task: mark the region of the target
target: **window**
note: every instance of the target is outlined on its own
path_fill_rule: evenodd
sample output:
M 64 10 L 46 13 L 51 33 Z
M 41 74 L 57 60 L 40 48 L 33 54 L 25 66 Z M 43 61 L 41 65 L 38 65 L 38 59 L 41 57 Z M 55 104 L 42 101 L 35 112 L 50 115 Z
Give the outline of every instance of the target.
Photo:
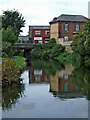
M 85 25 L 83 23 L 82 27 L 83 29 Z
M 50 35 L 50 31 L 45 31 L 45 35 Z
M 41 31 L 35 31 L 36 36 L 37 35 L 40 35 L 41 33 Z
M 79 31 L 79 25 L 76 25 L 76 31 Z
M 68 37 L 65 37 L 65 41 L 68 41 Z
M 65 24 L 64 26 L 64 30 L 68 30 L 68 24 Z

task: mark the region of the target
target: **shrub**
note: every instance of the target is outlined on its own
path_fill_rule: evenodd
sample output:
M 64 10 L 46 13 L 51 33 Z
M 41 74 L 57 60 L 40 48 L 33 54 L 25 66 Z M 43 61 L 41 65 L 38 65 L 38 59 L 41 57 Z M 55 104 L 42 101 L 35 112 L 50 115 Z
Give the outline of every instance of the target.
M 11 57 L 12 57 L 14 53 L 12 46 L 10 42 L 2 42 L 2 56 L 4 57 L 8 57 L 6 56 Z
M 5 85 L 9 85 L 15 82 L 20 82 L 20 79 L 19 79 L 22 69 L 21 67 L 16 66 L 16 65 L 13 59 L 7 59 L 9 58 L 2 60 L 2 85 L 4 86 Z
M 68 53 L 66 50 L 65 52 L 58 56 L 57 59 L 59 61 L 65 63 L 72 63 L 72 53 Z
M 53 38 L 49 40 L 51 41 L 48 42 L 48 44 L 42 44 L 44 45 L 39 44 L 35 45 L 34 51 L 33 51 L 31 56 L 35 58 L 46 59 L 53 58 L 51 59 L 56 59 L 57 55 L 58 57 L 63 51 L 64 53 L 65 47 L 61 46 L 63 45 L 57 44 L 56 43 L 56 42 L 54 38 Z
M 65 47 L 60 44 L 56 44 L 53 48 L 51 52 L 51 58 L 54 58 L 55 59 L 64 52 L 65 48 Z

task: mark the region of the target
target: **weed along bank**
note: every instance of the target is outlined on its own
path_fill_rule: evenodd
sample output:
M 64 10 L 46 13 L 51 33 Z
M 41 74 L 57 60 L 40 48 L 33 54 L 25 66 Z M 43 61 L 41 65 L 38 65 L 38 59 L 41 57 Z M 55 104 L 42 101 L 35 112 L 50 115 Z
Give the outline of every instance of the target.
M 66 46 L 66 47 L 69 51 L 70 46 L 71 42 L 72 44 L 73 38 L 76 34 L 77 35 L 78 32 L 83 31 L 84 24 L 89 20 L 89 19 L 84 16 L 80 15 L 75 15 L 61 14 L 60 16 L 53 18 L 53 20 L 49 22 L 50 24 L 50 38 L 54 38 L 56 39 L 56 43 L 58 44 L 62 44 L 62 45 Z

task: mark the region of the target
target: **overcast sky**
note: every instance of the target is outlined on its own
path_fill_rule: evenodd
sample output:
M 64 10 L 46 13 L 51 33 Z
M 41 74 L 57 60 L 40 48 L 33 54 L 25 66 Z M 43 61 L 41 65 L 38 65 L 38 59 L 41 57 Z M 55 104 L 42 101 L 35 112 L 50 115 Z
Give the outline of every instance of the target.
M 53 18 L 58 16 L 62 14 L 74 14 L 83 15 L 87 17 L 88 17 L 88 1 L 90 0 L 0 0 L 0 14 L 2 14 L 2 10 L 12 10 L 14 9 L 19 11 L 24 17 L 24 18 L 26 21 L 25 27 L 23 29 L 23 33 L 20 34 L 25 35 L 29 34 L 28 33 L 28 26 L 31 25 L 49 25 L 49 23 Z

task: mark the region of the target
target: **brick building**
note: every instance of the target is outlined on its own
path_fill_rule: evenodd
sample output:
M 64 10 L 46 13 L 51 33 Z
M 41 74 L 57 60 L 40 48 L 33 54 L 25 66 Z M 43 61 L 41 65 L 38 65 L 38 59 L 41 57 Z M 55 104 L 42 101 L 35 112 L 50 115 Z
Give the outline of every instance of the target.
M 63 14 L 58 17 L 55 17 L 52 21 L 48 22 L 50 23 L 50 38 L 55 38 L 57 43 L 60 44 L 61 44 L 67 47 L 70 46 L 70 45 L 72 42 L 73 37 L 80 31 L 84 30 L 83 29 L 84 24 L 89 20 L 90 20 L 90 19 L 87 18 L 81 15 L 73 15 Z
M 29 39 L 30 43 L 35 43 L 33 44 L 41 43 L 39 44 L 47 43 L 48 43 L 48 42 L 50 39 L 50 26 L 29 26 Z

